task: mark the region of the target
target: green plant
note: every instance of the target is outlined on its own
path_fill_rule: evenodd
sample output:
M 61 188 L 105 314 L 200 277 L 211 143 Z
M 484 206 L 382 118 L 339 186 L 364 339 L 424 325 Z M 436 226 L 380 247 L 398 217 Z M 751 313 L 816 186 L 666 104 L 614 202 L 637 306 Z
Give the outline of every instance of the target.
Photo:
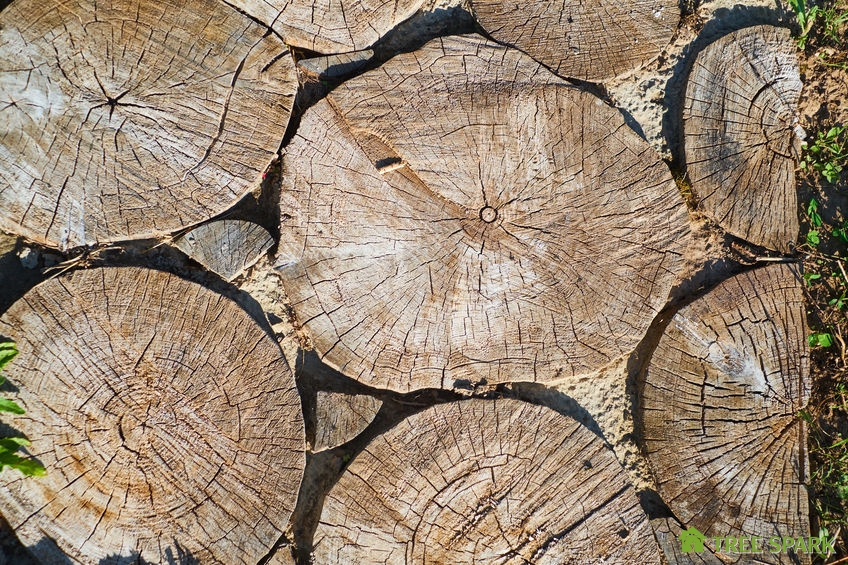
M 825 9 L 819 11 L 823 21 L 823 33 L 826 38 L 830 39 L 833 43 L 841 44 L 842 40 L 839 34 L 843 31 L 843 27 L 848 21 L 848 11 L 839 11 L 832 7 Z
M 828 333 L 820 332 L 814 332 L 808 336 L 808 342 L 809 346 L 813 347 L 818 346 L 825 347 L 829 347 L 833 345 L 833 338 L 832 334 Z
M 17 452 L 23 447 L 27 447 L 31 444 L 25 437 L 0 437 L 0 471 L 6 466 L 15 469 L 27 476 L 45 476 L 46 471 L 42 464 L 34 459 L 21 457 Z M 14 342 L 8 341 L 0 343 L 0 371 L 19 353 Z M 25 413 L 24 409 L 11 399 L 0 397 L 0 411 L 19 415 Z M 0 386 L 5 382 L 5 377 L 0 373 Z
M 848 139 L 845 126 L 833 126 L 826 132 L 818 132 L 815 142 L 811 144 L 805 142 L 803 146 L 807 153 L 798 165 L 803 169 L 811 168 L 819 172 L 831 183 L 837 183 L 844 166 L 848 165 Z
M 795 14 L 800 30 L 797 40 L 798 47 L 802 50 L 806 47 L 806 42 L 815 22 L 820 10 L 819 6 L 808 6 L 805 0 L 786 0 Z

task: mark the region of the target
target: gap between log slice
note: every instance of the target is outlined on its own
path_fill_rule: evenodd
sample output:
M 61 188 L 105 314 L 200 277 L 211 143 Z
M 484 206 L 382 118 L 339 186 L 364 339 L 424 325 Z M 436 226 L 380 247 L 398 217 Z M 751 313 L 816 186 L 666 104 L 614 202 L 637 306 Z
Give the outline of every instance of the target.
M 665 301 L 676 277 L 690 235 L 686 209 L 667 168 L 649 146 L 626 126 L 620 113 L 592 95 L 568 85 L 522 53 L 472 36 L 435 39 L 416 52 L 397 56 L 381 67 L 345 82 L 307 112 L 283 159 L 282 232 L 276 263 L 295 312 L 325 362 L 362 383 L 404 392 L 427 387 L 452 387 L 456 382 L 552 381 L 562 377 L 589 373 L 632 351 Z
M 391 3 L 380 0 L 231 0 L 232 4 L 267 25 L 283 37 L 287 44 L 326 54 L 336 54 L 365 49 L 371 46 L 399 24 L 412 16 L 425 4 L 424 0 L 397 0 Z
M 228 209 L 259 183 L 283 139 L 297 85 L 295 65 L 283 42 L 244 15 L 216 0 L 188 0 L 178 6 L 140 0 L 117 0 L 108 3 L 74 0 L 57 4 L 32 0 L 17 0 L 0 14 L 0 220 L 7 229 L 46 245 L 63 248 L 132 238 L 153 237 L 203 221 Z
M 314 538 L 314 562 L 328 565 L 348 563 L 369 564 L 467 563 L 536 564 L 585 563 L 660 563 L 659 550 L 647 519 L 621 467 L 604 441 L 574 420 L 544 407 L 513 400 L 473 400 L 437 405 L 413 415 L 373 441 L 354 459 L 327 497 Z
M 797 106 L 802 86 L 796 47 L 788 29 L 769 26 L 757 26 L 740 30 L 723 37 L 706 48 L 699 54 L 689 75 L 683 117 L 686 168 L 694 191 L 700 200 L 700 207 L 726 231 L 751 243 L 788 253 L 798 235 L 799 227 L 795 173 L 804 134 L 800 127 Z
M 204 224 L 186 233 L 175 241 L 175 245 L 193 259 L 220 275 L 227 281 L 231 281 L 262 258 L 273 245 L 273 237 L 261 226 L 252 222 L 240 220 L 221 220 Z
M 305 433 L 299 398 L 291 372 L 275 340 L 234 302 L 198 285 L 162 272 L 137 268 L 100 268 L 51 279 L 36 287 L 0 318 L 0 334 L 16 340 L 21 354 L 6 372 L 27 414 L 14 418 L 14 425 L 31 439 L 33 454 L 46 466 L 47 476 L 33 480 L 8 469 L 0 474 L 0 502 L 5 516 L 23 542 L 37 552 L 52 545 L 37 543 L 46 535 L 77 562 L 93 564 L 110 555 L 135 556 L 159 564 L 178 549 L 202 563 L 255 564 L 276 543 L 294 507 L 305 464 Z
M 795 267 L 776 265 L 736 275 L 678 312 L 670 322 L 650 362 L 642 389 L 644 438 L 648 459 L 656 478 L 660 495 L 684 526 L 692 526 L 709 536 L 744 535 L 808 537 L 809 533 L 808 505 L 805 484 L 807 479 L 806 432 L 797 412 L 806 406 L 811 388 L 802 285 Z M 760 558 L 776 560 L 782 557 L 765 554 Z
M 673 0 L 597 0 L 590 2 L 567 0 L 545 0 L 533 2 L 517 2 L 513 0 L 471 0 L 471 6 L 478 22 L 495 40 L 520 49 L 561 76 L 595 81 L 608 79 L 641 67 L 657 57 L 669 43 L 678 26 L 680 15 L 679 3 Z

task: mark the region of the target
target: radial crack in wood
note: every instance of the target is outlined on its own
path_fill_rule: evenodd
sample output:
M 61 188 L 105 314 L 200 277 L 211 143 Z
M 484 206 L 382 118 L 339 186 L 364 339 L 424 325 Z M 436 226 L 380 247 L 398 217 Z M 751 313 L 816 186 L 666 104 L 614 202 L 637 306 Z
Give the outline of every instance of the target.
M 607 79 L 641 67 L 657 57 L 669 43 L 677 28 L 680 18 L 679 3 L 674 0 L 598 0 L 587 2 L 568 0 L 546 0 L 519 3 L 512 0 L 471 0 L 471 5 L 478 22 L 495 40 L 520 49 L 561 76 L 596 81 Z
M 334 393 L 319 391 L 317 395 L 316 406 L 316 434 L 314 450 L 319 451 L 332 448 L 347 442 L 361 433 L 372 421 L 383 404 L 372 396 L 340 393 Z
M 424 0 L 396 0 L 390 3 L 383 0 L 228 0 L 234 5 L 275 30 L 290 45 L 326 54 L 341 53 L 364 49 L 371 46 L 384 35 L 417 12 L 425 4 Z
M 3 513 L 24 543 L 37 551 L 46 535 L 76 562 L 93 564 L 110 555 L 135 556 L 152 563 L 164 563 L 176 547 L 201 563 L 254 564 L 277 542 L 293 509 L 305 464 L 305 433 L 299 398 L 291 372 L 276 342 L 236 303 L 200 286 L 162 272 L 136 268 L 102 268 L 77 272 L 41 283 L 0 317 L 0 334 L 16 340 L 21 355 L 6 371 L 27 414 L 13 418 L 12 424 L 32 440 L 32 453 L 46 466 L 47 476 L 33 480 L 8 469 L 0 474 L 0 501 Z
M 355 459 L 328 495 L 314 539 L 314 562 L 327 565 L 348 563 L 384 565 L 438 563 L 560 564 L 565 563 L 660 563 L 659 550 L 646 517 L 620 465 L 603 441 L 577 422 L 544 407 L 513 400 L 483 400 L 477 399 L 434 406 L 414 415 L 371 442 Z
M 797 106 L 802 86 L 796 47 L 788 29 L 769 26 L 755 26 L 732 33 L 711 44 L 699 54 L 689 75 L 683 117 L 685 157 L 688 174 L 703 211 L 731 234 L 755 244 L 784 252 L 790 251 L 799 231 L 795 172 L 804 132 L 800 129 Z
M 796 268 L 779 264 L 736 275 L 678 312 L 670 322 L 649 364 L 642 391 L 644 438 L 648 458 L 658 483 L 658 491 L 678 519 L 709 536 L 746 535 L 806 537 L 809 533 L 807 490 L 806 430 L 797 415 L 809 400 L 810 380 L 803 291 Z M 758 557 L 773 563 L 787 556 L 765 554 Z
M 285 44 L 246 16 L 216 0 L 188 0 L 178 5 L 137 0 L 73 0 L 57 4 L 32 0 L 17 0 L 0 14 L 0 222 L 8 229 L 46 245 L 65 248 L 102 242 L 159 235 L 201 222 L 232 207 L 240 197 L 256 186 L 278 150 L 287 125 L 297 83 L 295 66 Z
M 397 56 L 382 67 L 345 82 L 307 112 L 283 159 L 282 234 L 276 262 L 294 310 L 326 363 L 363 383 L 404 392 L 425 387 L 451 387 L 457 382 L 545 381 L 591 372 L 632 351 L 665 301 L 676 277 L 690 235 L 686 209 L 667 168 L 648 145 L 626 126 L 620 113 L 593 96 L 567 84 L 518 51 L 471 36 L 435 39 L 416 52 Z
M 274 244 L 273 237 L 261 226 L 252 222 L 237 220 L 222 220 L 204 224 L 186 233 L 175 241 L 176 246 L 193 259 L 220 275 L 228 281 L 232 281 L 248 268 L 254 265 Z

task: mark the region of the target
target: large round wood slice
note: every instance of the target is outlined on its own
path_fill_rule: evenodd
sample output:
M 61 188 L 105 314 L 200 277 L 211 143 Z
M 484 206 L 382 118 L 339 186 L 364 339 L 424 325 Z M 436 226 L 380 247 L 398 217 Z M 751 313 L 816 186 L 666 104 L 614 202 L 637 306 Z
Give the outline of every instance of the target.
M 192 0 L 176 3 L 141 0 L 74 0 L 58 3 L 18 0 L 0 13 L 0 222 L 5 228 L 49 246 L 63 247 L 150 236 L 192 225 L 228 209 L 258 182 L 278 149 L 286 127 L 297 86 L 295 67 L 285 45 L 260 25 L 218 0 Z
M 583 563 L 660 563 L 659 550 L 647 519 L 624 472 L 604 442 L 580 424 L 545 407 L 512 400 L 477 400 L 435 406 L 412 416 L 373 441 L 353 462 L 328 495 L 314 539 L 315 562 L 327 565 L 355 563 L 380 565 L 440 563 L 451 564 L 498 563 L 503 565 Z
M 327 364 L 369 385 L 403 391 L 428 387 L 451 387 L 457 381 L 549 380 L 593 371 L 633 349 L 667 298 L 689 237 L 687 213 L 670 173 L 648 145 L 625 125 L 621 114 L 594 96 L 566 84 L 524 54 L 472 36 L 436 39 L 417 52 L 397 56 L 382 67 L 345 82 L 306 113 L 284 159 L 284 187 L 281 197 L 282 233 L 277 262 L 298 319 L 311 332 L 315 348 Z
M 0 507 L 20 538 L 31 547 L 46 535 L 78 562 L 95 564 L 108 555 L 137 555 L 150 563 L 162 563 L 179 548 L 202 563 L 255 564 L 277 541 L 293 509 L 305 464 L 305 434 L 298 393 L 290 370 L 275 340 L 261 329 L 247 313 L 230 300 L 200 286 L 162 272 L 136 268 L 100 268 L 45 281 L 12 306 L 0 320 L 0 334 L 16 340 L 21 353 L 6 371 L 27 414 L 15 418 L 12 423 L 32 440 L 32 453 L 47 467 L 46 477 L 31 480 L 9 469 L 0 474 Z
M 397 0 L 390 2 L 377 0 L 232 0 L 232 4 L 268 25 L 283 37 L 288 44 L 323 53 L 342 53 L 364 49 L 372 45 L 385 34 L 410 17 L 424 4 L 424 0 Z
M 587 2 L 571 0 L 545 0 L 530 2 L 519 2 L 515 0 L 472 0 L 471 5 L 478 22 L 495 40 L 520 49 L 562 76 L 594 81 L 612 78 L 620 74 L 639 68 L 657 57 L 668 44 L 677 28 L 680 17 L 679 3 L 674 0 L 596 0 Z
M 648 368 L 642 396 L 645 445 L 661 496 L 681 522 L 710 536 L 751 535 L 809 536 L 805 428 L 797 415 L 809 399 L 810 379 L 803 292 L 797 271 L 788 265 L 775 265 L 737 275 L 676 313 L 663 335 Z
M 796 46 L 788 29 L 769 26 L 759 26 L 739 30 L 716 41 L 699 54 L 688 80 L 683 118 L 685 157 L 688 174 L 703 211 L 730 233 L 755 244 L 785 252 L 789 251 L 799 231 L 795 174 L 801 143 L 797 105 L 802 87 Z
M 232 281 L 248 268 L 254 265 L 273 246 L 274 240 L 268 231 L 256 223 L 240 220 L 221 220 L 204 224 L 186 233 L 175 241 L 175 245 L 193 259 L 220 275 L 228 281 Z

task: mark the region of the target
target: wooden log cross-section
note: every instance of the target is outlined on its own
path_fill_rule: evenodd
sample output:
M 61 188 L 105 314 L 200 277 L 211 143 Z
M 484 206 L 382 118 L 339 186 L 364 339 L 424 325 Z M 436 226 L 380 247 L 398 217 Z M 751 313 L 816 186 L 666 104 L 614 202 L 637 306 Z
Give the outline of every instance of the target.
M 437 563 L 461 565 L 479 563 L 557 565 L 568 563 L 660 563 L 659 550 L 647 519 L 621 466 L 605 443 L 577 421 L 540 406 L 513 400 L 473 400 L 437 405 L 416 414 L 374 440 L 353 461 L 327 497 L 314 538 L 314 561 L 323 565 L 387 565 Z
M 225 211 L 259 183 L 283 139 L 297 85 L 295 66 L 285 44 L 261 25 L 219 0 L 187 0 L 176 4 L 142 0 L 72 0 L 55 3 L 36 0 L 16 0 L 0 13 L 0 223 L 4 228 L 48 246 L 65 248 L 135 238 L 154 237 L 189 226 Z
M 96 268 L 51 279 L 34 288 L 0 317 L 0 334 L 16 340 L 21 355 L 5 370 L 27 414 L 15 417 L 13 425 L 32 440 L 32 452 L 46 467 L 47 475 L 34 480 L 7 469 L 0 474 L 0 508 L 20 539 L 45 563 L 66 563 L 50 552 L 55 545 L 76 563 L 97 565 L 101 559 L 136 556 L 143 562 L 165 563 L 180 551 L 194 559 L 186 562 L 255 565 L 277 542 L 294 507 L 305 464 L 305 434 L 300 402 L 292 374 L 276 341 L 234 302 L 200 286 L 162 272 L 137 268 Z
M 430 387 L 451 387 L 460 382 L 548 381 L 593 371 L 632 351 L 665 301 L 678 273 L 689 234 L 687 211 L 667 168 L 654 151 L 626 125 L 620 113 L 597 98 L 566 83 L 522 53 L 473 36 L 434 39 L 416 52 L 396 56 L 380 68 L 345 82 L 307 111 L 283 159 L 282 231 L 276 264 L 295 312 L 325 362 L 362 383 L 403 392 Z
M 529 2 L 520 2 L 516 0 L 471 0 L 471 7 L 479 23 L 495 40 L 520 49 L 561 76 L 594 81 L 609 79 L 641 67 L 657 57 L 670 41 L 677 28 L 680 18 L 679 4 L 674 0 L 540 0 Z
M 425 4 L 424 0 L 396 0 L 392 2 L 381 0 L 231 0 L 230 3 L 266 24 L 279 34 L 290 45 L 327 54 L 336 54 L 362 50 L 371 46 L 400 23 L 412 16 Z
M 802 283 L 795 268 L 782 263 L 737 275 L 676 313 L 663 335 L 649 365 L 642 390 L 644 439 L 649 462 L 657 479 L 659 494 L 682 523 L 696 528 L 709 537 L 746 535 L 804 537 L 809 536 L 807 489 L 806 432 L 798 413 L 806 405 L 811 388 Z M 784 556 L 763 554 L 763 562 L 779 562 Z
M 177 247 L 193 259 L 220 275 L 227 281 L 231 281 L 257 262 L 273 246 L 274 240 L 268 231 L 256 223 L 240 220 L 219 220 L 204 224 L 184 234 L 174 242 Z
M 799 227 L 795 173 L 803 138 L 797 106 L 802 87 L 796 46 L 788 29 L 769 26 L 756 26 L 731 33 L 710 45 L 699 54 L 689 75 L 683 117 L 685 160 L 688 174 L 703 211 L 729 233 L 755 244 L 788 253 L 797 238 Z

